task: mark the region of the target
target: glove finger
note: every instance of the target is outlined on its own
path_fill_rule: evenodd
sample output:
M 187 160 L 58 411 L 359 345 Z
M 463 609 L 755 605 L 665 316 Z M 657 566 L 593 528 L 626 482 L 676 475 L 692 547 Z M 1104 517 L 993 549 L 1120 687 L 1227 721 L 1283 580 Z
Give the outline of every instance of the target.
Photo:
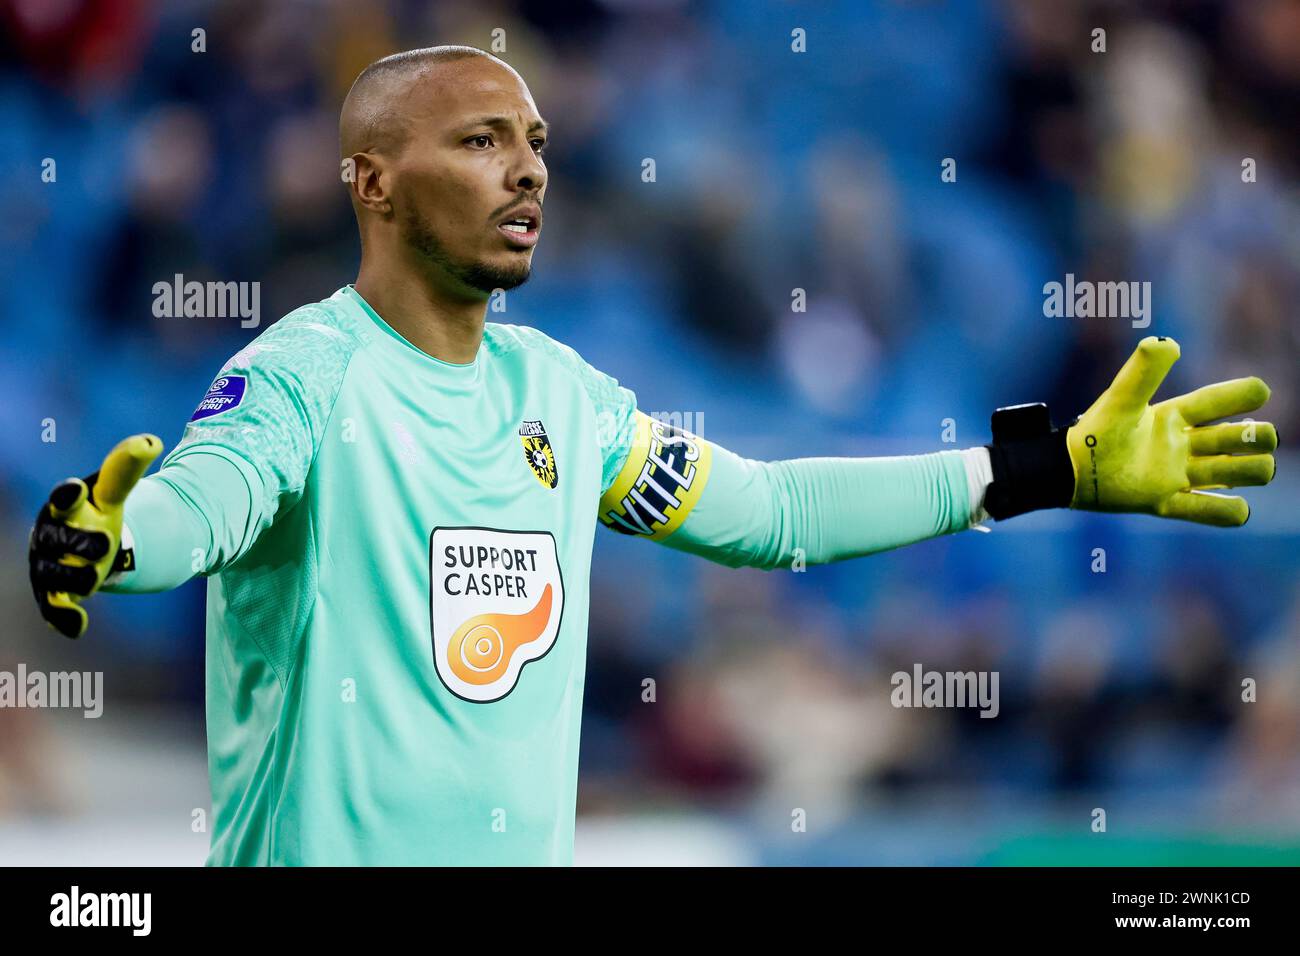
M 85 630 L 88 623 L 88 616 L 85 610 L 65 594 L 47 592 L 38 596 L 38 605 L 42 618 L 52 627 L 68 638 L 78 638 Z
M 1189 433 L 1189 445 L 1191 454 L 1195 456 L 1242 453 L 1265 453 L 1274 451 L 1278 445 L 1276 430 L 1272 424 L 1263 422 L 1233 422 L 1191 429 Z
M 1272 454 L 1255 454 L 1251 455 L 1222 455 L 1190 458 L 1187 470 L 1189 481 L 1193 488 L 1251 486 L 1268 484 L 1276 472 L 1275 460 Z
M 92 561 L 98 561 L 108 553 L 110 539 L 104 532 L 83 530 L 60 523 L 44 514 L 37 522 L 31 540 L 31 548 L 35 553 L 55 559 L 65 555 L 74 555 Z
M 1150 336 L 1143 339 L 1118 373 L 1107 392 L 1126 405 L 1140 407 L 1149 403 L 1180 354 L 1179 346 L 1172 338 Z
M 1248 377 L 1208 385 L 1170 400 L 1188 423 L 1196 425 L 1222 418 L 1254 411 L 1266 403 L 1270 395 L 1270 388 L 1259 377 Z
M 98 582 L 95 568 L 88 566 L 71 566 L 37 556 L 32 562 L 30 569 L 30 577 L 34 588 L 39 592 L 49 591 L 64 592 L 85 597 L 94 592 Z
M 69 478 L 57 485 L 52 491 L 49 498 L 50 514 L 56 520 L 63 520 L 70 516 L 85 501 L 89 494 L 89 488 L 84 480 L 77 478 Z
M 1164 500 L 1157 509 L 1157 514 L 1162 517 L 1221 527 L 1237 527 L 1245 524 L 1249 517 L 1249 506 L 1242 497 L 1212 494 L 1204 491 L 1178 492 Z
M 152 434 L 139 434 L 122 440 L 109 454 L 104 461 L 94 483 L 94 499 L 100 507 L 108 509 L 120 507 L 129 493 L 162 450 L 162 440 Z

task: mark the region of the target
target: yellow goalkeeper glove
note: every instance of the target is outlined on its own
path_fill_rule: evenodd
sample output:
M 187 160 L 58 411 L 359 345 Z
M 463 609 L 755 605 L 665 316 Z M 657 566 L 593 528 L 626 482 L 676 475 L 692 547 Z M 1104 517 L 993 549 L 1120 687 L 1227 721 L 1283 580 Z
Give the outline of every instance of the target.
M 1179 345 L 1171 338 L 1144 338 L 1108 388 L 1067 432 L 1067 444 L 1076 478 L 1072 507 L 1087 510 L 1143 513 L 1225 527 L 1244 525 L 1250 509 L 1243 497 L 1215 494 L 1206 490 L 1268 484 L 1275 474 L 1276 430 L 1272 424 L 1257 422 L 1206 423 L 1256 410 L 1266 403 L 1271 391 L 1259 377 L 1248 377 L 1212 384 L 1153 405 L 1149 403 L 1180 354 Z
M 123 505 L 128 495 L 163 448 L 159 437 L 142 433 L 123 440 L 106 457 L 99 471 L 84 479 L 70 478 L 59 484 L 42 507 L 29 538 L 29 568 L 31 584 L 42 617 L 54 628 L 69 638 L 78 638 L 85 630 L 89 619 L 80 602 L 97 591 L 110 574 L 133 567 L 133 553 L 121 548 Z
M 1176 342 L 1168 337 L 1145 337 L 1108 388 L 1070 428 L 1051 430 L 1045 406 L 1019 406 L 994 413 L 994 443 L 989 447 L 994 478 L 986 497 L 986 509 L 997 519 L 1040 508 L 1069 506 L 1077 509 L 1112 512 L 1142 513 L 1224 527 L 1245 525 L 1250 509 L 1242 497 L 1210 493 L 1209 489 L 1268 484 L 1275 474 L 1276 429 L 1269 423 L 1244 421 L 1208 424 L 1218 419 L 1255 411 L 1268 400 L 1270 389 L 1259 377 L 1248 377 L 1210 385 L 1152 405 L 1150 401 L 1181 352 Z

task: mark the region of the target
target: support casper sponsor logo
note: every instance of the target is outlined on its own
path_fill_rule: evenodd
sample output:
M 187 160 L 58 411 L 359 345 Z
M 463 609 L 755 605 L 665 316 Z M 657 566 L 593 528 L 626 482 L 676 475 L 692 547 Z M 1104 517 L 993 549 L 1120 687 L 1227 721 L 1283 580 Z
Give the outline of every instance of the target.
M 437 672 L 446 687 L 459 697 L 476 703 L 500 700 L 513 690 L 525 665 L 548 654 L 557 639 L 565 596 L 554 538 L 548 532 L 516 532 L 477 528 L 437 528 L 432 532 L 430 558 L 432 648 Z

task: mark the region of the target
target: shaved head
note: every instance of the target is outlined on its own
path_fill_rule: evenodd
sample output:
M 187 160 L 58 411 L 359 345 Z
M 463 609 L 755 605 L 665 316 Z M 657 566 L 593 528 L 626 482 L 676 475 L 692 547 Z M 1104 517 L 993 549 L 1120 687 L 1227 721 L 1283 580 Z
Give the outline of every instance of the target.
M 374 62 L 357 77 L 341 108 L 339 132 L 343 169 L 361 234 L 364 267 L 366 256 L 418 271 L 426 282 L 452 296 L 483 297 L 495 290 L 513 288 L 527 279 L 540 230 L 547 171 L 541 157 L 548 132 L 525 82 L 511 66 L 487 52 L 468 46 L 442 46 L 397 53 Z
M 473 47 L 448 45 L 406 51 L 384 57 L 372 63 L 357 77 L 345 99 L 340 115 L 341 157 L 346 158 L 355 153 L 368 151 L 389 152 L 400 150 L 409 138 L 410 119 L 402 108 L 403 102 L 416 84 L 440 65 L 474 57 L 486 58 L 513 72 L 507 64 L 487 52 Z

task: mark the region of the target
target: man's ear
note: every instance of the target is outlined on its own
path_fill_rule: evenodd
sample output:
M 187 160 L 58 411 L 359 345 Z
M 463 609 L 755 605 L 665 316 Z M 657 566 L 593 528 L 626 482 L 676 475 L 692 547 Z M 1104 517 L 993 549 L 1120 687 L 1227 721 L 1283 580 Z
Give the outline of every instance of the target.
M 350 163 L 352 179 L 349 186 L 355 201 L 361 206 L 386 218 L 391 217 L 393 213 L 393 206 L 388 190 L 392 178 L 384 158 L 376 153 L 355 153 L 344 162 L 345 166 Z

